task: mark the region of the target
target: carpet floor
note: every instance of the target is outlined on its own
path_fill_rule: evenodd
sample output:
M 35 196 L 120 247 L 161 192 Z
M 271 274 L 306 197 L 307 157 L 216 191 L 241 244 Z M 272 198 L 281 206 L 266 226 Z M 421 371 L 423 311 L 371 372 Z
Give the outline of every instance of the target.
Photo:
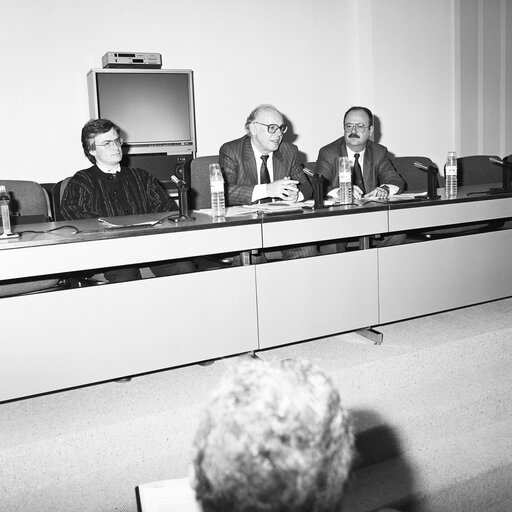
M 384 335 L 384 344 L 376 345 L 352 332 L 257 352 L 262 359 L 305 358 L 313 361 L 331 376 L 356 420 L 359 456 L 347 498 L 346 511 L 368 512 L 388 504 L 410 511 L 506 512 L 512 510 L 512 308 L 511 298 L 378 327 Z M 136 512 L 134 487 L 141 483 L 188 476 L 190 447 L 198 414 L 227 366 L 237 363 L 239 356 L 219 360 L 210 366 L 192 365 L 132 378 L 131 382 L 111 382 L 0 404 L 0 511 L 34 511 Z

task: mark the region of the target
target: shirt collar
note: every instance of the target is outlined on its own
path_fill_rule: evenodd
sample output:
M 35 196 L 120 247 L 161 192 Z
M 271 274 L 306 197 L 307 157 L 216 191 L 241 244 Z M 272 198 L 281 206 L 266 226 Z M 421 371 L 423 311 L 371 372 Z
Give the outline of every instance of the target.
M 251 145 L 257 162 L 259 162 L 261 160 L 261 156 L 263 155 L 254 145 L 251 140 Z M 270 161 L 272 158 L 273 152 L 269 152 L 271 153 L 268 153 L 269 159 Z
M 348 147 L 348 145 L 346 146 L 347 154 L 347 155 L 351 161 L 354 161 L 355 160 L 354 156 L 357 152 L 360 155 L 359 160 L 361 164 L 364 159 L 364 155 L 366 150 L 366 146 L 362 151 L 355 152 Z
M 96 161 L 96 166 L 103 172 L 107 174 L 115 174 L 121 170 L 121 167 L 119 162 L 113 169 L 111 169 L 101 165 L 97 162 Z

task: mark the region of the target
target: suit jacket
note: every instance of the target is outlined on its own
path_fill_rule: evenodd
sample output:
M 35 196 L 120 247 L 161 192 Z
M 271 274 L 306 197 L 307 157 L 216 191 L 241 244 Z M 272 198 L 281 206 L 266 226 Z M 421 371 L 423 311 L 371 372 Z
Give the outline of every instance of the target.
M 368 140 L 364 156 L 363 173 L 363 179 L 365 186 L 365 192 L 368 193 L 380 185 L 385 184 L 395 185 L 399 187 L 400 191 L 403 189 L 405 182 L 393 166 L 390 160 L 388 151 L 386 147 Z M 337 161 L 340 156 L 347 156 L 347 148 L 344 137 L 342 137 L 321 148 L 317 160 L 315 171 L 320 173 L 325 177 L 327 192 L 335 188 L 339 187 L 339 179 Z
M 219 151 L 219 163 L 227 183 L 226 192 L 226 201 L 228 205 L 245 204 L 250 204 L 252 200 L 253 187 L 258 184 L 258 177 L 259 169 L 256 164 L 254 152 L 251 144 L 250 137 L 246 136 L 223 144 Z M 298 150 L 296 146 L 283 141 L 277 151 L 273 151 L 273 175 L 274 181 L 288 177 L 299 181 L 298 187 L 306 200 L 312 197 L 312 188 L 299 163 Z

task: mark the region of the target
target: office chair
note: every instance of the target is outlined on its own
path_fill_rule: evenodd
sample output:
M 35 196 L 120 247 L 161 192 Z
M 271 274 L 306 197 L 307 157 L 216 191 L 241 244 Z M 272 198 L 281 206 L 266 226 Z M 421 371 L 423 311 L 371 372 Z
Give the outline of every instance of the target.
M 472 156 L 459 157 L 457 160 L 457 181 L 459 186 L 462 186 L 497 183 L 502 183 L 502 167 L 489 161 L 490 157 L 500 160 L 500 157 L 492 155 L 474 155 Z M 481 191 L 486 191 L 484 186 Z
M 209 174 L 209 165 L 213 163 L 218 163 L 218 155 L 213 155 L 194 158 L 190 163 L 190 205 L 191 209 L 203 209 L 211 207 L 210 177 Z
M 218 155 L 212 155 L 194 158 L 190 163 L 190 199 L 189 204 L 191 209 L 207 209 L 211 207 L 211 194 L 210 185 L 209 164 L 218 163 Z M 203 270 L 228 266 L 233 264 L 233 255 L 218 255 L 216 256 L 204 256 L 196 258 L 196 263 L 199 269 Z
M 395 157 L 391 158 L 392 164 L 405 181 L 404 192 L 422 192 L 427 191 L 427 173 L 414 166 L 414 162 L 418 162 L 426 166 L 436 166 L 429 157 L 415 156 L 404 156 L 402 157 Z M 440 187 L 439 182 L 438 175 L 436 175 L 436 188 Z
M 62 215 L 61 208 L 61 203 L 64 191 L 71 178 L 68 177 L 56 183 L 53 187 L 51 193 L 52 205 L 54 220 L 65 220 Z
M 47 193 L 42 186 L 35 182 L 18 180 L 0 180 L 0 184 L 5 185 L 6 189 L 11 197 L 12 224 L 17 225 L 29 223 L 49 222 L 51 215 L 50 202 Z M 7 297 L 17 295 L 39 292 L 56 290 L 67 286 L 65 281 L 57 277 L 53 278 L 31 279 L 20 279 L 8 281 L 4 281 L 0 283 L 0 297 Z
M 11 198 L 10 206 L 11 212 L 11 220 L 13 225 L 44 222 L 51 220 L 52 213 L 48 194 L 44 188 L 39 184 L 33 181 L 15 180 L 0 180 L 0 184 L 4 185 Z

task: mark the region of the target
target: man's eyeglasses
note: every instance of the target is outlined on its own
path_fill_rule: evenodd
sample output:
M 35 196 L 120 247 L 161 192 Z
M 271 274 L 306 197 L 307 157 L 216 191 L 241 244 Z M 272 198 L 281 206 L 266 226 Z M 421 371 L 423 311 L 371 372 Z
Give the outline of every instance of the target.
M 350 132 L 352 132 L 354 128 L 355 128 L 357 132 L 361 133 L 365 131 L 365 130 L 369 127 L 361 123 L 348 123 L 344 125 L 345 131 Z
M 289 127 L 285 124 L 280 125 L 280 126 L 276 124 L 266 124 L 255 121 L 253 121 L 254 123 L 262 125 L 267 127 L 268 133 L 273 134 L 280 130 L 282 134 L 286 133 Z
M 96 143 L 95 146 L 105 147 L 109 149 L 111 149 L 115 146 L 121 146 L 124 142 L 122 138 L 117 138 L 113 140 L 107 140 L 105 141 L 101 144 Z

